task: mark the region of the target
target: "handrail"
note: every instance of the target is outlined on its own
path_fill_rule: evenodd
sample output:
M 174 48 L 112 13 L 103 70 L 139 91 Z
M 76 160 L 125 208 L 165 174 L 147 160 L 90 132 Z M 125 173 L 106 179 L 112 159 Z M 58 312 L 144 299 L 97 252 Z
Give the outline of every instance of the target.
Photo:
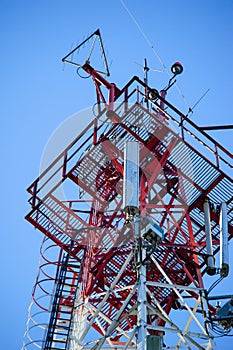
M 33 208 L 42 198 L 39 198 L 38 194 L 42 189 L 45 186 L 62 170 L 62 177 L 65 177 L 67 172 L 67 165 L 76 154 L 83 149 L 83 148 L 93 137 L 95 132 L 99 131 L 103 125 L 101 118 L 106 111 L 105 107 L 86 127 L 55 159 L 40 175 L 28 188 L 27 190 L 32 196 L 29 200 Z M 219 170 L 220 168 L 219 160 L 223 161 L 228 167 L 233 168 L 233 164 L 225 159 L 224 154 L 231 159 L 233 159 L 233 154 L 226 149 L 191 120 L 169 102 L 158 94 L 156 96 L 156 101 L 150 101 L 151 103 L 157 110 L 162 111 L 165 116 L 168 120 L 173 120 L 179 128 L 181 138 L 185 141 L 185 132 L 191 136 L 215 155 L 216 159 L 216 163 L 215 165 Z M 121 102 L 120 107 L 124 104 L 128 104 L 129 99 L 136 93 L 142 96 L 142 98 L 149 98 L 141 91 L 137 85 L 136 89 L 133 85 L 135 83 L 140 84 L 141 87 L 147 88 L 147 91 L 156 93 L 135 75 L 119 92 L 119 94 L 116 100 L 123 95 L 124 100 Z M 80 145 L 76 148 L 72 154 L 68 156 L 68 153 L 87 132 L 91 127 L 93 130 L 88 137 L 83 140 Z M 165 105 L 175 113 L 180 118 L 177 118 L 165 110 L 161 110 L 158 100 L 162 101 Z M 39 183 L 49 171 L 57 165 L 59 165 L 43 184 L 38 188 Z M 196 130 L 197 134 L 188 128 L 187 124 Z M 150 114 L 150 112 L 139 103 L 137 97 L 137 103 Z M 213 147 L 212 149 L 205 140 L 209 140 Z M 101 123 L 97 126 L 95 121 L 101 121 Z M 198 133 L 204 137 L 203 141 Z M 223 155 L 219 154 L 220 149 Z M 132 91 L 128 91 L 131 86 Z M 51 191 L 55 189 L 56 185 Z M 60 160 L 62 164 L 59 164 Z M 63 181 L 61 180 L 59 184 Z

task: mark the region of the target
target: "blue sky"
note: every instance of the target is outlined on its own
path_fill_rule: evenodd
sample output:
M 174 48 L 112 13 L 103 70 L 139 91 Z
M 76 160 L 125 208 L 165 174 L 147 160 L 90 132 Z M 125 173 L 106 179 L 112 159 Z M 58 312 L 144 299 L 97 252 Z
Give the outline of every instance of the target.
M 111 76 L 109 80 L 121 87 L 134 75 L 143 76 L 142 68 L 134 62 L 142 64 L 145 56 L 151 68 L 161 70 L 161 64 L 119 0 L 80 1 L 70 0 L 31 1 L 27 0 L 2 0 L 0 4 L 1 50 L 1 139 L 1 214 L 2 218 L 1 273 L 1 345 L 3 349 L 20 350 L 26 321 L 31 292 L 36 275 L 39 250 L 42 234 L 34 229 L 23 219 L 28 210 L 26 187 L 38 176 L 41 157 L 45 146 L 54 130 L 68 117 L 84 108 L 92 106 L 95 101 L 94 88 L 90 82 L 78 78 L 73 67 L 69 66 L 63 67 L 61 59 L 73 46 L 85 36 L 100 28 L 111 67 Z M 128 7 L 168 69 L 176 61 L 182 62 L 184 69 L 178 83 L 185 97 L 185 100 L 174 87 L 167 97 L 172 103 L 186 113 L 209 88 L 208 93 L 195 109 L 192 118 L 198 125 L 233 124 L 231 105 L 233 98 L 232 80 L 233 44 L 233 0 L 180 0 L 174 1 L 124 0 Z M 233 130 L 212 132 L 211 134 L 232 152 L 232 142 Z M 164 87 L 169 79 L 166 73 L 155 73 L 150 71 L 149 84 L 158 89 Z M 232 274 L 219 291 L 232 293 Z M 226 350 L 231 348 L 229 344 L 232 338 L 225 338 L 218 341 L 219 346 L 224 345 Z

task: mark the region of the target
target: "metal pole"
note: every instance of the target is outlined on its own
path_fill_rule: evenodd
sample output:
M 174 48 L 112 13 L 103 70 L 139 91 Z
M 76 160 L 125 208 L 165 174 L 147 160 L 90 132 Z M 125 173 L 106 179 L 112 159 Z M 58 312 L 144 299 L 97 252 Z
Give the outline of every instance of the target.
M 146 260 L 146 251 L 142 244 L 140 232 L 140 218 L 137 214 L 134 221 L 135 225 L 135 236 L 137 243 L 137 256 L 138 278 L 138 319 L 137 323 L 138 331 L 138 343 L 137 350 L 146 350 L 147 348 L 146 335 L 147 337 L 147 307 L 146 302 L 147 304 L 146 293 L 146 265 L 142 263 Z

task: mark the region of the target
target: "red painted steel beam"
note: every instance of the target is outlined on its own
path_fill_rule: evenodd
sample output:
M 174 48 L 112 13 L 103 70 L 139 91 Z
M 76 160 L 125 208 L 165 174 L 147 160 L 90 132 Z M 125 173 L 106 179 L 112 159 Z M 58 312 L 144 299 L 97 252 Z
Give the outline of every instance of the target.
M 101 142 L 102 147 L 105 152 L 110 158 L 115 166 L 121 174 L 123 177 L 124 170 L 123 166 L 120 163 L 116 157 L 119 157 L 123 158 L 123 155 L 121 151 L 109 140 L 104 138 Z M 115 156 L 114 154 L 115 151 Z M 117 156 L 116 155 L 117 153 Z
M 151 164 L 154 169 L 154 170 L 150 177 L 148 184 L 148 190 L 149 192 L 154 183 L 158 175 L 161 171 L 165 165 L 170 155 L 171 150 L 173 149 L 177 141 L 174 137 L 169 144 L 166 150 L 159 160 L 156 158 L 149 164 L 150 166 Z M 146 169 L 147 171 L 147 166 Z
M 144 144 L 144 140 L 138 136 L 138 134 L 134 132 L 131 128 L 124 124 L 124 123 L 120 118 L 114 111 L 110 110 L 106 112 L 107 117 L 114 123 L 118 124 L 119 125 L 135 138 L 135 139 L 139 141 L 143 144 Z
M 99 74 L 87 61 L 82 67 L 85 71 L 93 77 L 97 82 L 105 87 L 110 90 L 112 86 L 113 83 L 109 83 L 101 74 Z M 116 99 L 119 95 L 121 91 L 118 87 L 115 86 L 115 97 Z

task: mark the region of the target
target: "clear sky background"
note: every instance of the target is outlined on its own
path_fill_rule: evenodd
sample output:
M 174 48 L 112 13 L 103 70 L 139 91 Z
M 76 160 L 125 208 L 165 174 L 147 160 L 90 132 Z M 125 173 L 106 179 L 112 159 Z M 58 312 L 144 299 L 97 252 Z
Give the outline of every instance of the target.
M 111 67 L 111 76 L 109 80 L 121 87 L 134 75 L 143 76 L 142 68 L 134 62 L 142 64 L 145 56 L 151 68 L 160 70 L 163 68 L 145 39 L 119 0 L 80 1 L 76 0 L 0 0 L 1 51 L 0 63 L 1 88 L 1 138 L 1 276 L 1 328 L 0 349 L 17 350 L 21 348 L 31 294 L 37 271 L 37 265 L 42 234 L 23 219 L 29 208 L 26 187 L 38 176 L 41 157 L 46 144 L 56 128 L 70 116 L 84 108 L 92 106 L 95 101 L 94 88 L 90 81 L 80 79 L 72 66 L 63 67 L 61 59 L 66 53 L 87 35 L 100 28 Z M 181 61 L 185 69 L 178 82 L 186 99 L 184 99 L 174 87 L 167 98 L 185 113 L 196 103 L 206 90 L 210 89 L 208 93 L 195 109 L 191 119 L 200 125 L 233 124 L 232 102 L 233 98 L 233 41 L 233 0 L 167 0 L 163 1 L 151 0 L 124 0 L 126 4 L 162 59 L 168 70 L 175 61 Z M 232 152 L 233 130 L 229 131 L 215 131 L 210 134 Z M 150 71 L 149 84 L 158 89 L 164 87 L 169 79 L 166 73 L 157 73 Z M 222 293 L 233 293 L 232 275 L 217 289 Z M 225 338 L 217 341 L 217 350 L 224 346 L 224 350 L 232 349 L 233 338 Z M 82 130 L 77 129 L 77 134 Z

